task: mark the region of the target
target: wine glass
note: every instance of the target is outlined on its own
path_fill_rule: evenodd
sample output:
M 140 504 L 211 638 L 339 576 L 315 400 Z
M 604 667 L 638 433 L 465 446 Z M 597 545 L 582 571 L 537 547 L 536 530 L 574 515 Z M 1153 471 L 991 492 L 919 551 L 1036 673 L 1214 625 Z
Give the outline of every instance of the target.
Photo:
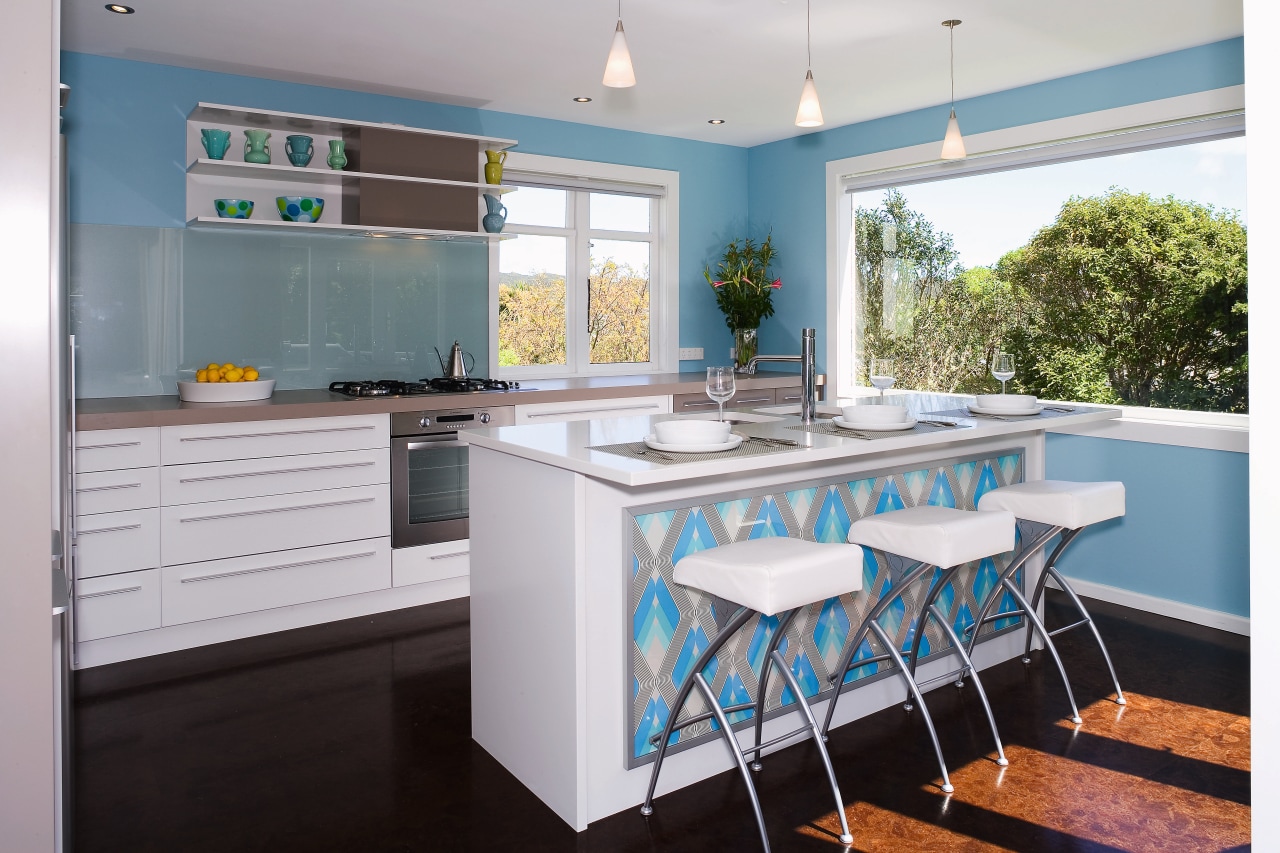
M 869 376 L 871 384 L 880 391 L 881 398 L 883 398 L 885 391 L 893 386 L 895 381 L 893 360 L 886 358 L 875 358 L 870 360 Z
M 994 378 L 1001 382 L 1001 393 L 1005 394 L 1005 383 L 1015 375 L 1015 364 L 1013 355 L 1006 352 L 998 352 L 995 357 L 992 363 L 991 372 Z
M 709 398 L 718 404 L 720 421 L 724 421 L 723 410 L 724 404 L 733 397 L 736 391 L 734 372 L 734 367 L 707 367 L 706 392 Z

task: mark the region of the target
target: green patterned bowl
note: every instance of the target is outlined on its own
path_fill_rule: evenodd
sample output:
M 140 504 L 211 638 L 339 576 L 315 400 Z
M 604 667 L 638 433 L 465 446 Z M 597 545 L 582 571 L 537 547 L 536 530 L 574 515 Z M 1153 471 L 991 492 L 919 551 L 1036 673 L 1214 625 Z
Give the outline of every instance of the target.
M 283 220 L 291 222 L 307 223 L 318 222 L 324 207 L 324 199 L 316 197 L 277 197 L 277 206 Z
M 238 199 L 215 199 L 215 208 L 219 217 L 238 219 L 248 219 L 252 214 L 254 207 L 254 202 L 250 200 Z

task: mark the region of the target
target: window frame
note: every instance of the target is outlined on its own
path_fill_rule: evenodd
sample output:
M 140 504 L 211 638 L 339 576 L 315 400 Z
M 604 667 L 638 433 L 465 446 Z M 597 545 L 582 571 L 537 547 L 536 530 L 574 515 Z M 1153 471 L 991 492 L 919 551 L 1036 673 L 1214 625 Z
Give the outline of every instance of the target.
M 1245 131 L 1244 86 L 1239 85 L 965 136 L 969 157 L 955 162 L 938 159 L 942 140 L 830 161 L 826 163 L 827 277 L 826 366 L 833 378 L 834 396 L 848 398 L 880 392 L 856 383 L 855 315 L 856 305 L 856 269 L 851 192 L 930 182 L 941 179 L 1017 169 L 1243 135 Z M 1177 419 L 1240 428 L 1243 416 L 1226 413 L 1186 412 L 1196 417 Z M 1126 416 L 1169 411 L 1164 409 L 1125 407 Z M 1174 418 L 1149 416 L 1164 421 Z
M 492 241 L 489 252 L 490 287 L 489 356 L 495 377 L 514 380 L 667 373 L 678 371 L 679 297 L 679 173 L 674 171 L 514 152 L 509 153 L 504 169 L 530 181 L 584 193 L 576 206 L 571 200 L 566 209 L 566 227 L 532 226 L 510 226 L 513 232 L 569 237 L 570 255 L 566 264 L 566 321 L 573 324 L 575 308 L 580 308 L 586 291 L 569 287 L 569 282 L 585 280 L 587 272 L 578 268 L 588 255 L 590 239 L 638 240 L 650 242 L 650 358 L 649 362 L 590 365 L 586 329 L 568 328 L 568 335 L 582 355 L 577 364 L 498 367 L 498 302 L 500 241 Z M 591 230 L 589 218 L 589 192 L 624 193 L 630 188 L 634 193 L 654 198 L 649 233 Z

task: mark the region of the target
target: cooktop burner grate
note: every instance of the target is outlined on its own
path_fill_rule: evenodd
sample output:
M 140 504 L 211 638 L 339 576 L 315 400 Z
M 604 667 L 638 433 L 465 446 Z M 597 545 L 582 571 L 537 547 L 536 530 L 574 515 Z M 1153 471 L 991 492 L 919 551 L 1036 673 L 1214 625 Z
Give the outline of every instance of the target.
M 331 392 L 351 397 L 396 397 L 454 393 L 502 392 L 534 389 L 521 389 L 519 383 L 492 379 L 436 377 L 423 379 L 418 382 L 407 382 L 399 380 L 377 380 L 343 381 L 331 383 L 329 388 Z

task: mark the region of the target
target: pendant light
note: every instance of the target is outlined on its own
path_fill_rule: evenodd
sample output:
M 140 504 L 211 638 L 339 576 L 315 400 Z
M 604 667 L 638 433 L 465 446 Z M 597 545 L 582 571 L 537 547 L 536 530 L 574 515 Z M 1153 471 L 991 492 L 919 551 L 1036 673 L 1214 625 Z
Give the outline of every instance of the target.
M 810 9 L 811 0 L 806 0 L 806 30 L 808 61 L 808 67 L 796 116 L 795 125 L 802 127 L 811 127 L 822 126 L 824 122 L 811 68 L 811 42 Z
M 948 19 L 941 23 L 950 29 L 951 53 L 950 67 L 951 71 L 951 110 L 941 151 L 941 159 L 946 160 L 962 159 L 966 157 L 966 152 L 956 116 L 954 105 L 954 28 L 962 23 L 959 19 Z
M 625 36 L 621 14 L 621 0 L 618 2 L 618 19 L 603 78 L 603 85 L 615 88 L 625 88 L 635 86 L 636 82 L 631 59 Z

